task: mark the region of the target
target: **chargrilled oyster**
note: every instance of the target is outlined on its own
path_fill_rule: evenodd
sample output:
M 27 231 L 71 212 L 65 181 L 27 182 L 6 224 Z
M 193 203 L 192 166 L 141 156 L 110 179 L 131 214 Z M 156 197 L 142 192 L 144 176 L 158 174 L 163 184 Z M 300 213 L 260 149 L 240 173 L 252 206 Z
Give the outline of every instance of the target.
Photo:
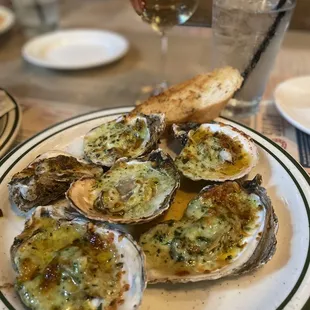
M 170 156 L 164 153 L 161 149 L 157 149 L 145 157 L 137 159 L 131 160 L 124 158 L 117 160 L 110 170 L 105 173 L 101 178 L 83 178 L 73 183 L 72 184 L 66 195 L 74 208 L 90 219 L 119 223 L 133 223 L 148 222 L 161 214 L 169 208 L 180 182 L 178 173 Z
M 8 185 L 11 199 L 21 211 L 27 211 L 32 208 L 41 205 L 46 205 L 58 198 L 66 192 L 72 182 L 84 176 L 90 176 L 88 177 L 99 176 L 103 173 L 102 168 L 79 160 L 67 153 L 59 151 L 50 151 L 39 156 L 23 170 L 14 175 Z
M 165 121 L 164 114 L 154 114 L 150 115 L 138 114 L 129 114 L 103 124 L 93 129 L 84 136 L 84 155 L 86 159 L 96 164 L 108 167 L 111 167 L 117 159 L 125 157 L 132 159 L 137 158 L 149 152 L 156 147 L 159 139 L 165 128 Z
M 185 145 L 182 151 L 175 159 L 175 163 L 180 172 L 185 176 L 193 180 L 223 181 L 230 180 L 234 180 L 242 177 L 249 173 L 252 168 L 258 163 L 258 154 L 257 149 L 253 141 L 244 133 L 229 125 L 218 123 L 200 124 L 173 125 L 174 135 Z
M 220 185 L 213 185 L 205 187 L 196 198 L 190 201 L 182 219 L 178 221 L 170 221 L 162 223 L 152 228 L 141 236 L 140 242 L 146 255 L 147 274 L 149 283 L 162 282 L 192 282 L 204 280 L 213 280 L 227 276 L 238 275 L 255 270 L 269 261 L 276 251 L 276 234 L 278 227 L 278 221 L 265 189 L 260 186 L 262 178 L 258 175 L 251 181 L 241 183 L 234 181 L 228 181 Z
M 99 309 L 106 310 L 116 309 L 121 310 L 131 310 L 139 307 L 146 284 L 144 268 L 144 254 L 131 236 L 107 225 L 101 224 L 95 224 L 80 218 L 76 218 L 70 213 L 66 213 L 63 208 L 46 207 L 38 207 L 30 220 L 26 222 L 23 232 L 15 238 L 14 243 L 11 248 L 11 255 L 13 266 L 17 274 L 15 287 L 23 303 L 30 309 L 41 310 L 68 309 L 95 310 Z

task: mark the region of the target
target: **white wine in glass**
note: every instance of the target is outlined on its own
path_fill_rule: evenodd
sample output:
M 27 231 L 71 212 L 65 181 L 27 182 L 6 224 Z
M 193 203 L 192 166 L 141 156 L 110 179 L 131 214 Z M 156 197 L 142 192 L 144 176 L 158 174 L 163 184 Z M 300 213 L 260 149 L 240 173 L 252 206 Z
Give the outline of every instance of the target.
M 166 57 L 168 45 L 168 39 L 167 41 L 166 31 L 176 25 L 184 24 L 194 13 L 198 5 L 199 0 L 130 0 L 135 10 L 139 16 L 141 16 L 142 20 L 150 24 L 154 30 L 161 35 L 161 66 L 162 82 L 154 89 L 153 93 L 157 94 L 164 90 L 167 86 L 166 75 Z

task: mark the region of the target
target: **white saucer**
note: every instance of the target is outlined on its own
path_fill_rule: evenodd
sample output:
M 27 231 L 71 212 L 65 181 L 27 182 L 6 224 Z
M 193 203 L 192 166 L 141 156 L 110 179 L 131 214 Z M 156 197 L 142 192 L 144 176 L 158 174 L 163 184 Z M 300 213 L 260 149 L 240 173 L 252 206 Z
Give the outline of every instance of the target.
M 11 10 L 3 6 L 0 6 L 0 34 L 2 34 L 12 28 L 15 22 L 15 16 Z
M 23 47 L 22 52 L 24 58 L 31 63 L 40 66 L 48 68 L 73 70 L 90 68 L 110 63 L 119 59 L 125 55 L 128 50 L 129 45 L 127 40 L 122 36 L 113 32 L 100 30 L 75 29 L 77 30 L 66 30 L 58 31 L 42 35 L 32 39 Z
M 310 76 L 303 76 L 290 79 L 278 85 L 274 93 L 275 103 L 279 111 L 286 120 L 294 126 L 308 134 L 310 134 Z

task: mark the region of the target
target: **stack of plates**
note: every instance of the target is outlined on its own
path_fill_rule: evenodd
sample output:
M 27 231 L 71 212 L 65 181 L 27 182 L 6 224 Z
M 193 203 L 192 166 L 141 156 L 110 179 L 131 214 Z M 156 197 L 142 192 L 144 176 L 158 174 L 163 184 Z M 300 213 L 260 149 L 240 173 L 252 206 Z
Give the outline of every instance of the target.
M 18 133 L 21 123 L 21 109 L 13 98 L 7 93 L 0 89 L 0 158 L 7 152 L 9 148 L 12 144 Z

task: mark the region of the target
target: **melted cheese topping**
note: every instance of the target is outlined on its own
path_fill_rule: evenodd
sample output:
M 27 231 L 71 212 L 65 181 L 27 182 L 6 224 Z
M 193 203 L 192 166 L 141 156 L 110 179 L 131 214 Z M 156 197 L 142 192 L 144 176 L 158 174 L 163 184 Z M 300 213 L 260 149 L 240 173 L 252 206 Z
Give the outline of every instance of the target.
M 189 140 L 179 156 L 176 156 L 175 163 L 179 170 L 186 176 L 188 176 L 193 179 L 200 179 L 215 180 L 227 176 L 233 176 L 249 166 L 250 162 L 250 156 L 243 149 L 242 145 L 239 140 L 230 137 L 226 134 L 219 132 L 211 132 L 208 128 L 200 126 L 197 130 L 189 132 Z
M 94 162 L 103 162 L 105 165 L 110 166 L 118 159 L 122 157 L 135 158 L 143 154 L 144 152 L 146 143 L 150 140 L 150 135 L 146 120 L 140 117 L 137 117 L 130 120 L 130 122 L 122 118 L 121 120 L 108 122 L 103 124 L 90 132 L 85 138 L 84 143 L 84 152 L 87 157 Z
M 103 236 L 95 233 L 89 227 L 68 222 L 58 225 L 56 220 L 49 218 L 41 218 L 40 228 L 36 229 L 30 238 L 19 247 L 15 256 L 15 261 L 19 274 L 16 281 L 16 287 L 23 302 L 31 309 L 72 310 L 80 309 L 90 310 L 97 309 L 102 303 L 103 309 L 109 309 L 121 299 L 123 288 L 121 284 L 122 264 L 116 248 L 113 242 L 115 236 L 111 233 Z
M 156 167 L 150 162 L 141 162 L 137 161 L 125 162 L 120 161 L 116 163 L 101 179 L 97 181 L 95 193 L 100 190 L 100 194 L 99 198 L 101 201 L 94 204 L 96 210 L 125 218 L 137 218 L 146 217 L 152 215 L 162 204 L 166 203 L 167 197 L 169 197 L 176 186 L 176 181 L 173 175 L 169 174 L 165 169 Z
M 248 241 L 252 235 L 256 235 L 257 230 L 261 228 L 263 208 L 257 196 L 252 194 L 248 194 L 235 182 L 228 182 L 222 185 L 216 186 L 191 201 L 183 217 L 180 221 L 169 221 L 158 225 L 142 235 L 140 241 L 147 258 L 147 263 L 148 269 L 164 270 L 168 273 L 180 276 L 184 275 L 202 273 L 208 273 L 221 268 L 234 262 L 242 252 L 246 246 Z

